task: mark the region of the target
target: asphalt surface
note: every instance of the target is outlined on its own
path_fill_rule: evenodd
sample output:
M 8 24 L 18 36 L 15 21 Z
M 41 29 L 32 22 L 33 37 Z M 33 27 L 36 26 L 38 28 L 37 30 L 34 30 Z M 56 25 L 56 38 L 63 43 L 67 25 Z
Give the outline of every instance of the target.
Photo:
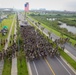
M 65 46 L 66 49 L 76 57 L 76 48 L 72 46 L 68 43 L 66 43 Z
M 76 48 L 73 46 L 71 44 L 67 43 L 64 44 L 66 50 L 70 53 L 71 55 L 67 54 L 76 61 Z M 56 35 L 54 33 L 51 33 L 50 39 L 52 37 L 52 40 L 55 41 L 56 39 L 59 39 L 60 37 Z M 44 33 L 48 34 L 48 30 L 46 28 L 43 30 Z M 33 24 L 35 25 L 35 22 L 32 22 L 32 19 L 29 19 Z M 41 28 L 43 26 L 39 25 L 39 28 Z M 73 55 L 71 56 L 71 55 Z M 73 58 L 74 57 L 74 58 Z
M 76 61 L 76 48 L 74 47 L 70 44 L 69 43 L 66 43 L 63 46 L 65 46 L 65 48 L 69 53 L 67 53 L 70 57 Z M 55 41 L 56 39 L 59 39 L 59 37 L 53 33 L 51 33 L 50 39 L 52 37 L 52 40 Z M 49 31 L 46 29 L 44 30 L 44 31 L 46 34 L 49 34 L 47 33 Z M 46 31 L 45 30 L 46 30 Z M 70 53 L 70 54 L 69 54 Z
M 69 53 L 67 53 L 70 57 L 76 61 L 76 48 L 72 46 L 71 44 L 68 43 L 65 43 L 63 46 L 65 46 L 65 48 Z M 56 39 L 59 39 L 59 37 L 53 33 L 51 33 L 50 39 L 52 37 L 52 40 L 55 41 Z M 46 29 L 44 30 L 45 33 L 48 34 L 48 30 Z M 70 53 L 70 54 L 69 54 Z
M 35 60 L 30 62 L 30 64 L 33 75 L 71 75 L 75 75 L 71 70 L 63 61 L 61 58 L 57 57 L 52 58 L 48 56 L 46 59 L 47 61 L 46 63 L 45 59 Z M 50 66 L 48 66 L 47 62 L 48 62 Z M 51 65 L 52 71 L 50 68 Z M 53 69 L 54 74 L 52 72 Z
M 39 60 L 29 61 L 27 61 L 31 64 L 30 65 L 32 71 L 32 75 L 75 75 L 71 69 L 66 65 L 60 57 L 56 57 L 56 56 L 52 58 L 50 56 L 46 56 L 48 57 L 44 59 L 40 58 Z M 30 21 L 32 21 L 31 18 Z M 47 30 L 44 31 L 47 32 Z M 19 14 L 19 16 L 20 16 L 20 15 Z M 55 35 L 54 34 L 54 36 L 55 36 Z

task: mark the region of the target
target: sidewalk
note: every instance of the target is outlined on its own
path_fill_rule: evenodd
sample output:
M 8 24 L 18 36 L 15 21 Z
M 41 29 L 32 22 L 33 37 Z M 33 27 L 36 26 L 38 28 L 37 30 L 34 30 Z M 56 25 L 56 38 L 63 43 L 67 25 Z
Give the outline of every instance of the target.
M 15 55 L 14 59 L 12 56 L 12 66 L 11 71 L 11 75 L 17 75 L 17 57 Z M 15 29 L 14 34 L 16 34 L 17 30 L 16 29 L 16 25 L 15 23 L 15 27 L 14 31 Z M 14 39 L 15 43 L 16 41 L 16 37 L 18 36 L 15 36 Z
M 8 46 L 9 42 L 12 29 L 14 23 L 15 15 L 14 18 L 10 29 L 7 40 L 8 40 L 6 44 L 5 45 L 4 49 L 6 50 Z
M 12 59 L 12 66 L 11 71 L 11 75 L 17 75 L 17 57 L 13 58 Z

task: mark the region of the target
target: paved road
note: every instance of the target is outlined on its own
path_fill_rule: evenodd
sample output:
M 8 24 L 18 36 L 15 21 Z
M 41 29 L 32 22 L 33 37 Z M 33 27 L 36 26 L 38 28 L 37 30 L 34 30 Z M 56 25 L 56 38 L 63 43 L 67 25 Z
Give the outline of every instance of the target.
M 61 58 L 57 58 L 56 56 L 55 58 L 51 58 L 49 56 L 47 58 L 45 61 L 44 59 L 40 59 L 40 60 L 35 60 L 33 62 L 30 62 L 30 65 L 31 65 L 31 70 L 32 70 L 33 75 L 76 75 L 71 70 L 63 61 Z M 52 70 L 54 71 L 52 72 Z M 48 61 L 46 62 L 46 61 Z M 48 63 L 47 63 L 48 62 Z M 49 64 L 49 65 L 48 64 Z M 51 67 L 51 68 L 50 68 Z
M 67 51 L 65 51 L 69 56 L 76 61 L 76 48 L 71 45 L 72 44 L 66 43 L 66 44 L 64 44 L 65 45 L 65 48 Z M 52 37 L 52 40 L 55 41 L 56 39 L 59 39 L 60 37 L 54 34 L 54 33 L 51 33 L 50 39 Z M 48 30 L 46 28 L 42 31 L 48 35 Z M 32 22 L 33 20 L 30 18 L 29 20 L 31 21 L 31 22 L 35 24 L 35 22 Z M 41 28 L 43 26 L 39 25 L 39 28 Z M 67 52 L 68 51 L 68 52 Z
M 70 57 L 76 61 L 76 48 L 71 45 L 72 44 L 66 43 L 62 46 L 65 46 L 65 49 L 64 50 Z M 55 41 L 57 39 L 59 39 L 59 37 L 53 33 L 51 33 L 50 39 L 52 36 L 52 40 Z M 48 30 L 46 29 L 44 29 L 44 33 L 48 34 Z M 40 26 L 40 28 L 41 28 L 41 27 Z M 66 50 L 67 51 L 65 51 L 65 50 Z
M 66 65 L 60 57 L 56 57 L 52 58 L 48 56 L 47 58 L 43 59 L 41 58 L 40 60 L 28 61 L 30 63 L 31 71 L 32 69 L 32 74 L 30 75 L 75 75 L 71 69 Z
M 63 50 L 68 50 L 66 51 L 65 51 L 70 57 L 76 61 L 76 48 L 71 45 L 72 44 L 66 43 L 62 46 L 65 46 L 65 49 Z M 59 39 L 59 37 L 53 33 L 52 33 L 50 37 L 51 38 L 52 36 L 52 40 L 55 41 L 57 39 Z M 46 29 L 43 31 L 47 34 L 48 34 L 48 30 Z M 66 52 L 68 51 L 68 53 Z
M 51 65 L 52 69 L 54 70 L 54 74 L 53 75 L 75 75 L 71 70 L 63 61 L 61 58 L 55 57 L 55 58 L 50 58 L 50 57 L 47 57 L 47 59 L 46 59 L 48 61 L 49 65 Z M 37 74 L 37 75 L 42 75 L 42 74 L 40 74 L 40 73 L 42 73 L 42 70 L 46 69 L 46 71 L 48 70 L 49 71 L 48 69 L 46 69 L 46 67 L 44 67 L 44 63 L 45 61 L 41 62 L 41 60 L 38 61 L 36 60 L 36 61 L 34 61 L 34 64 L 32 64 L 32 66 L 31 66 L 33 68 L 34 67 L 35 70 L 35 67 L 33 66 L 35 64 L 37 69 L 37 73 L 39 71 L 39 74 Z M 42 70 L 40 70 L 41 68 L 38 69 L 39 66 L 40 65 L 40 67 L 42 67 Z M 46 72 L 47 74 L 43 74 L 43 75 L 49 75 L 49 74 Z M 47 32 L 45 29 L 45 33 L 48 34 L 46 33 Z M 56 36 L 55 35 L 52 35 L 55 36 L 56 39 Z M 36 75 L 36 74 L 33 74 L 33 75 Z M 41 62 L 42 64 L 39 63 Z M 39 65 L 37 66 L 38 63 Z M 33 71 L 33 69 L 32 70 Z M 35 72 L 36 73 L 36 71 Z M 57 37 L 58 38 L 58 37 Z M 34 73 L 34 72 L 33 72 Z M 44 73 L 44 72 L 43 73 Z M 50 75 L 51 75 L 51 74 Z

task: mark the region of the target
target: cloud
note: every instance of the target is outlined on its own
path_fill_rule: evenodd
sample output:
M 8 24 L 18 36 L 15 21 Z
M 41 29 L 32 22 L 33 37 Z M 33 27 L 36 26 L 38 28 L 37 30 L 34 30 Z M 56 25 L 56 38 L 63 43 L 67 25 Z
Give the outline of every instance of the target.
M 76 11 L 76 0 L 72 0 L 68 2 L 67 2 L 65 6 L 65 9 L 73 11 Z
M 6 7 L 6 8 L 10 7 L 8 8 L 13 7 L 20 9 L 24 9 L 24 4 L 27 2 L 29 2 L 30 6 L 30 9 L 34 9 L 45 8 L 51 10 L 75 10 L 76 12 L 76 7 L 75 9 L 76 5 L 76 0 L 0 0 L 0 7 Z

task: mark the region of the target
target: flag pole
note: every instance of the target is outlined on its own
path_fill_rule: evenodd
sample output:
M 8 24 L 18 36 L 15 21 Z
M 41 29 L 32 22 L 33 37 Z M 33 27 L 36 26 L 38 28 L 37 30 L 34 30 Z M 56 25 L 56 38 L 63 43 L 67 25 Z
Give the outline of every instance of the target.
M 27 13 L 29 10 L 29 4 L 30 3 L 26 2 L 25 7 L 25 18 L 27 14 Z
M 26 11 L 25 13 L 25 19 L 26 17 Z

